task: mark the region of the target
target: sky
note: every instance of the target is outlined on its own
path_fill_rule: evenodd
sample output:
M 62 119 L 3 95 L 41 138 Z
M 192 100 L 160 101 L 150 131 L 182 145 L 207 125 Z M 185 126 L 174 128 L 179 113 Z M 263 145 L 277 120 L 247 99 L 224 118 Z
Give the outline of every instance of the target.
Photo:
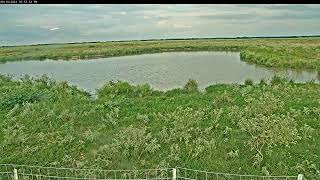
M 237 5 L 215 4 L 217 5 L 195 4 L 160 5 L 150 4 L 149 5 L 121 4 L 98 5 L 92 4 L 87 5 L 81 4 L 74 5 L 68 4 L 55 5 L 45 4 L 39 5 L 29 4 L 24 5 L 4 5 L 0 6 L 0 46 L 7 45 L 38 44 L 49 43 L 82 42 L 121 40 L 155 39 L 166 38 L 180 38 L 223 37 L 252 36 L 320 35 L 320 5 L 287 4 L 263 5 L 265 4 L 251 5 L 243 4 Z

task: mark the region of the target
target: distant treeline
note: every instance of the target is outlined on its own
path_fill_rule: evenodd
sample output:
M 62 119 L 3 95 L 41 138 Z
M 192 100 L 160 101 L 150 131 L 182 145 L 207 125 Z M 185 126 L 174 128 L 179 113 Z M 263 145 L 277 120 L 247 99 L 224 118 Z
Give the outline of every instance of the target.
M 266 36 L 252 37 L 248 37 L 244 36 L 240 37 L 225 37 L 209 38 L 177 38 L 161 39 L 154 39 L 140 40 L 137 41 L 148 41 L 165 40 L 200 40 L 209 39 L 207 40 L 214 39 L 264 39 L 271 38 L 269 39 L 278 38 L 304 38 L 311 37 L 309 38 L 314 37 L 320 37 L 320 35 L 314 35 L 310 36 Z
M 286 38 L 311 38 L 320 37 L 320 35 L 311 35 L 309 36 L 270 36 L 248 37 L 244 36 L 240 37 L 218 37 L 214 38 L 210 37 L 206 38 L 170 38 L 156 39 L 152 39 L 134 40 L 119 40 L 101 41 L 82 42 L 58 43 L 50 43 L 38 44 L 22 45 L 18 45 L 0 46 L 1 47 L 8 47 L 27 46 L 31 46 L 48 45 L 52 45 L 71 44 L 76 44 L 95 43 L 114 42 L 123 42 L 142 41 L 156 41 L 175 40 L 217 40 L 222 39 L 220 40 L 229 39 L 270 39 L 279 38 L 277 39 Z

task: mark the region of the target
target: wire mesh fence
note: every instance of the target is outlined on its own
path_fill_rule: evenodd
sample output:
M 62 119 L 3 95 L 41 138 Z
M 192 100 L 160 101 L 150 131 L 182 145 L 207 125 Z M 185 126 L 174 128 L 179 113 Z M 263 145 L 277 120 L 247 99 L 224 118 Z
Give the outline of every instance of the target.
M 187 168 L 177 167 L 177 179 L 182 180 L 297 180 L 297 176 L 267 176 L 249 175 L 233 174 L 225 173 L 221 173 L 205 171 L 190 169 Z
M 60 180 L 70 179 L 75 180 L 79 179 L 88 180 L 94 179 L 97 180 L 123 180 L 128 179 L 137 180 L 141 179 L 160 180 L 172 179 L 172 168 L 156 169 L 131 170 L 110 170 L 88 169 L 62 168 L 47 167 L 35 166 L 17 165 L 9 164 L 2 164 L 0 167 L 0 180 L 7 180 L 11 179 L 16 180 L 14 177 L 14 169 L 17 169 L 18 180 L 45 180 L 49 179 Z
M 269 176 L 247 175 L 221 173 L 197 170 L 179 167 L 173 168 L 152 169 L 134 170 L 111 170 L 89 169 L 61 168 L 50 167 L 32 166 L 23 165 L 5 164 L 0 164 L 0 180 L 61 180 L 71 180 L 76 180 L 80 179 L 85 180 L 129 180 L 163 180 L 167 179 L 174 180 L 302 180 L 302 177 L 294 176 Z

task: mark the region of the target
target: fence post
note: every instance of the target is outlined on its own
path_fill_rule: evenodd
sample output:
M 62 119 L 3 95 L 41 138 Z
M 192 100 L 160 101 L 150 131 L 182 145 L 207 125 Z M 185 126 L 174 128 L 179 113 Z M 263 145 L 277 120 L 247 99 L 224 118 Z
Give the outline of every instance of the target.
M 303 174 L 298 174 L 297 180 L 303 180 Z
M 172 180 L 176 180 L 176 168 L 173 168 L 172 175 Z
M 16 180 L 18 180 L 18 176 L 17 169 L 15 167 L 13 173 L 14 171 L 14 174 L 13 179 Z

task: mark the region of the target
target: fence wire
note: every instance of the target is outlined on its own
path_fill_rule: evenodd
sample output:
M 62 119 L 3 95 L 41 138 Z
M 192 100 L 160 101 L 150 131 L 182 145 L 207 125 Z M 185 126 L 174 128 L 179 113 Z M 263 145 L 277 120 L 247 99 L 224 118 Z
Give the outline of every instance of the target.
M 152 169 L 134 170 L 111 170 L 89 169 L 61 168 L 50 167 L 32 166 L 23 165 L 7 164 L 0 164 L 0 180 L 17 180 L 14 177 L 14 169 L 17 169 L 17 174 L 18 180 L 66 180 L 112 180 L 181 180 L 296 180 L 298 176 L 269 176 L 247 175 L 233 174 L 212 172 L 206 171 L 196 170 L 185 168 L 180 167 L 172 168 Z M 175 170 L 176 174 L 173 175 Z
M 233 174 L 204 171 L 191 169 L 179 167 L 177 167 L 177 179 L 182 180 L 297 180 L 297 176 L 267 176 L 249 175 Z
M 130 179 L 135 180 L 145 179 L 156 180 L 161 180 L 172 179 L 172 168 L 154 169 L 132 170 L 110 170 L 88 169 L 62 168 L 47 167 L 35 166 L 17 165 L 9 164 L 0 164 L 0 180 L 9 180 L 13 179 L 14 174 L 12 169 L 17 169 L 18 179 L 21 180 L 46 180 L 50 179 L 57 180 L 82 180 L 89 180 L 93 179 L 98 180 L 126 180 Z

